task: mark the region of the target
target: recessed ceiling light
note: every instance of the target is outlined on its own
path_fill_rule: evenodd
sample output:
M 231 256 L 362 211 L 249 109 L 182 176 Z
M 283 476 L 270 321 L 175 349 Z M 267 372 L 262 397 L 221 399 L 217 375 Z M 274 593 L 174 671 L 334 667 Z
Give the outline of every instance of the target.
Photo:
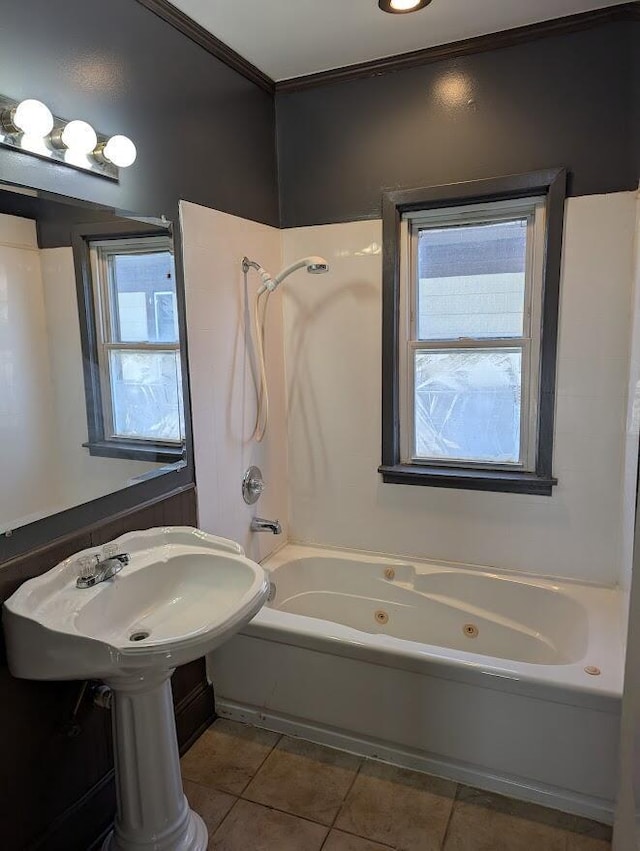
M 427 6 L 432 0 L 378 0 L 378 5 L 382 11 L 394 14 L 402 14 L 417 11 Z

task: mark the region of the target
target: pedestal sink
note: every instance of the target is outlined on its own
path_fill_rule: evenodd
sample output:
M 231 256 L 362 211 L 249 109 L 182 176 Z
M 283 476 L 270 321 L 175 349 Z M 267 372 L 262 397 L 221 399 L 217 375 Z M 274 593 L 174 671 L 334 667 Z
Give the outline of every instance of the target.
M 261 609 L 269 589 L 262 567 L 246 558 L 240 545 L 184 526 L 129 533 L 111 543 L 109 553 L 129 554 L 129 561 L 118 574 L 89 588 L 77 588 L 78 575 L 101 550 L 96 548 L 78 553 L 41 576 L 24 583 L 4 604 L 3 621 L 10 670 L 15 677 L 40 680 L 102 679 L 114 692 L 113 721 L 118 810 L 114 829 L 103 845 L 103 851 L 207 851 L 207 830 L 199 816 L 190 810 L 182 789 L 170 681 L 175 667 L 205 655 L 245 625 Z

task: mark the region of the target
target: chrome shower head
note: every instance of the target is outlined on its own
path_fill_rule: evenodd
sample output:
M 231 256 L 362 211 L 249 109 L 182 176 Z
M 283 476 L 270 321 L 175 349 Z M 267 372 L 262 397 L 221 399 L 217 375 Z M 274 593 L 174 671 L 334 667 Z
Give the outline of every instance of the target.
M 275 290 L 289 275 L 298 270 L 304 268 L 311 274 L 322 274 L 329 271 L 329 264 L 321 257 L 315 256 L 311 256 L 298 260 L 291 264 L 275 276 L 269 283 L 265 283 L 265 286 L 271 291 Z

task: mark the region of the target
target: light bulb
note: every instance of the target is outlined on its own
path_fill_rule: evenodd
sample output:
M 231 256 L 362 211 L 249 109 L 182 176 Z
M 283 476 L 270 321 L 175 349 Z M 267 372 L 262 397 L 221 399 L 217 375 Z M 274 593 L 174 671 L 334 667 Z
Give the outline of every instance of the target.
M 74 154 L 89 154 L 96 148 L 97 142 L 97 135 L 91 125 L 84 121 L 80 120 L 73 120 L 66 124 L 61 133 L 61 140 L 65 147 Z
M 415 12 L 423 9 L 430 4 L 433 0 L 378 0 L 378 5 L 381 10 L 387 13 L 396 14 L 401 14 Z
M 108 140 L 104 147 L 103 152 L 104 157 L 115 166 L 122 168 L 129 167 L 135 161 L 137 154 L 136 148 L 133 142 L 127 137 L 123 135 L 115 135 Z
M 52 113 L 44 103 L 34 99 L 28 99 L 19 103 L 13 111 L 11 119 L 13 124 L 16 128 L 27 136 L 34 138 L 44 138 L 50 133 L 54 125 L 54 121 Z
M 51 152 L 47 145 L 45 140 L 42 136 L 24 133 L 20 138 L 19 143 L 20 148 L 33 154 L 50 157 L 51 156 Z
M 86 153 L 81 152 L 71 149 L 64 150 L 64 162 L 69 165 L 80 168 L 91 169 L 92 164 Z

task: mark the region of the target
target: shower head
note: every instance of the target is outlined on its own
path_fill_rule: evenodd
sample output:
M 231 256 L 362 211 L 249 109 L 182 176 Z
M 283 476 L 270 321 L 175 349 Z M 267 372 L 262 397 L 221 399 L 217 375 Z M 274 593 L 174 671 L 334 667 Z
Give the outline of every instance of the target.
M 312 256 L 297 261 L 288 266 L 268 281 L 264 281 L 265 287 L 272 292 L 290 275 L 294 272 L 305 267 L 308 273 L 313 274 L 322 274 L 329 271 L 329 265 L 322 257 Z
M 266 291 L 272 292 L 290 275 L 294 272 L 305 267 L 308 273 L 313 274 L 322 274 L 329 271 L 329 266 L 327 262 L 324 258 L 317 256 L 311 256 L 296 261 L 284 269 L 275 276 L 273 276 L 256 262 L 248 260 L 245 256 L 242 266 L 243 270 L 246 274 L 250 268 L 254 268 L 259 274 L 263 283 L 258 292 L 260 294 Z

